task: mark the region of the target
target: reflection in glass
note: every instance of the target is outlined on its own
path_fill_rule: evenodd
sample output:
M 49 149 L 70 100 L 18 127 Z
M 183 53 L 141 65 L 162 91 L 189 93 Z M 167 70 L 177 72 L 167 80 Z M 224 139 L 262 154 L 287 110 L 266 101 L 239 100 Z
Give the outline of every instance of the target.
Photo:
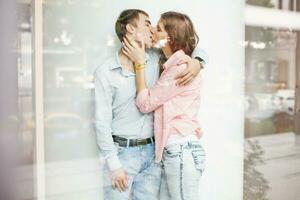
M 246 2 L 248 5 L 264 7 L 269 8 L 271 8 L 283 10 L 288 10 L 295 11 L 296 9 L 297 0 L 246 0 Z
M 246 99 L 245 134 L 246 137 L 250 137 L 269 134 L 288 132 L 292 132 L 293 130 L 295 96 L 294 94 L 295 90 L 295 49 L 296 33 L 289 30 L 277 30 L 261 27 L 246 27 Z
M 99 27 L 87 23 L 87 19 L 96 19 L 100 18 L 95 10 L 99 8 L 99 1 L 93 1 L 85 2 L 83 1 L 44 1 L 44 8 L 44 81 L 45 114 L 46 162 L 71 160 L 96 156 L 96 145 L 91 136 L 92 132 L 91 93 L 93 79 L 91 66 L 94 62 L 95 55 L 100 54 L 99 42 L 97 33 Z
M 17 73 L 18 81 L 18 106 L 19 114 L 18 118 L 19 122 L 18 131 L 19 129 L 19 134 L 18 141 L 20 145 L 20 162 L 21 166 L 19 170 L 22 175 L 19 178 L 20 190 L 17 194 L 21 197 L 25 199 L 29 199 L 33 198 L 35 194 L 34 189 L 35 189 L 34 182 L 34 175 L 36 172 L 35 168 L 33 167 L 36 163 L 34 153 L 35 155 L 35 128 L 34 103 L 33 93 L 32 58 L 32 54 L 33 50 L 32 43 L 33 38 L 32 31 L 32 8 L 30 2 L 23 1 L 18 3 L 18 27 L 16 44 L 17 46 L 17 61 L 18 69 Z
M 98 58 L 102 51 L 100 34 L 101 28 L 98 22 L 101 17 L 101 1 L 97 0 L 85 1 L 75 1 L 45 0 L 43 3 L 43 66 L 44 88 L 44 112 L 45 134 L 46 184 L 46 195 L 56 200 L 75 199 L 101 199 L 101 164 L 99 161 L 98 152 L 93 127 L 93 106 L 92 91 L 94 87 L 93 82 L 93 71 L 96 66 L 100 64 Z M 56 186 L 61 184 L 61 188 Z
M 257 169 L 258 165 L 262 165 L 265 164 L 265 163 L 262 157 L 264 155 L 264 151 L 258 141 L 258 140 L 249 140 L 245 143 L 244 162 L 244 181 L 245 179 L 243 186 L 244 195 L 243 200 L 254 200 L 252 199 L 261 200 L 267 200 L 267 192 L 270 188 L 268 181 L 267 181 L 262 173 Z
M 296 58 L 296 52 L 297 32 L 293 30 L 283 28 L 279 29 L 275 29 L 267 27 L 261 27 L 245 26 L 245 118 L 244 123 L 245 127 L 244 132 L 245 137 L 244 172 L 244 199 L 272 200 L 291 199 L 297 199 L 299 196 L 298 187 L 299 189 L 299 171 L 300 167 L 299 156 L 299 146 L 296 145 L 296 136 L 294 127 L 295 115 Z M 272 1 L 260 1 L 260 3 L 269 3 Z M 246 1 L 249 2 L 259 2 L 257 1 Z M 268 7 L 271 5 L 264 5 Z

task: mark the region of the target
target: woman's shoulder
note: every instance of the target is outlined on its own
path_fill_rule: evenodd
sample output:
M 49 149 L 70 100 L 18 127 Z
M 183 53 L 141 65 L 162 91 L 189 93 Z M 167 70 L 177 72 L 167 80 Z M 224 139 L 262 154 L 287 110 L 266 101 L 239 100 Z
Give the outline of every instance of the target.
M 165 62 L 164 66 L 166 69 L 172 67 L 176 66 L 180 66 L 182 67 L 186 66 L 187 61 L 190 59 L 190 56 L 186 55 L 188 54 L 185 54 L 183 50 L 179 50 L 172 54 L 172 56 Z

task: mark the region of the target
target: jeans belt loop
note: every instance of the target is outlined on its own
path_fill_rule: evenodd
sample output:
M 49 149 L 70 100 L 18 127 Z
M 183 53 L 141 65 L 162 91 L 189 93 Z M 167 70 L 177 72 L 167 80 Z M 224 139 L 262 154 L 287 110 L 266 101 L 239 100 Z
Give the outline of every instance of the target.
M 127 139 L 127 142 L 126 147 L 128 148 L 130 144 L 130 139 Z

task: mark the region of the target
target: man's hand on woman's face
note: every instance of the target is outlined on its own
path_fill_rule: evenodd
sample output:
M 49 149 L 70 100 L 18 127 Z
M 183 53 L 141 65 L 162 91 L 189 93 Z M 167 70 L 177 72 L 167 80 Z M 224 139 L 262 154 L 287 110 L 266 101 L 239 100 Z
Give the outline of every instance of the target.
M 122 52 L 131 59 L 134 63 L 139 64 L 144 64 L 145 60 L 145 46 L 143 40 L 140 41 L 139 44 L 135 41 L 125 36 L 124 38 Z
M 201 67 L 200 62 L 196 59 L 189 59 L 187 62 L 187 68 L 180 74 L 175 77 L 176 81 L 177 79 L 176 85 L 179 86 L 184 86 L 190 84 L 195 78 L 199 73 L 201 69 Z

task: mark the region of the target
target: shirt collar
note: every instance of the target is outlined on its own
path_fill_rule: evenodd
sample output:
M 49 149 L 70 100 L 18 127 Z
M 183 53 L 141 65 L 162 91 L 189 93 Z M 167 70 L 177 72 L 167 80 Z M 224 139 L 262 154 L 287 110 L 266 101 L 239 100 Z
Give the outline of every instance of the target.
M 115 57 L 115 63 L 113 63 L 110 69 L 113 70 L 113 69 L 122 68 L 122 67 L 119 57 L 119 53 L 121 50 L 120 48 L 117 52 L 116 50 Z M 150 57 L 148 53 L 146 51 L 145 56 L 145 63 L 147 63 Z M 146 64 L 145 66 L 147 66 Z
M 120 68 L 122 67 L 119 59 L 119 51 L 116 51 L 115 56 L 115 60 L 113 61 L 116 61 L 112 64 L 111 69 L 111 70 L 115 69 Z

